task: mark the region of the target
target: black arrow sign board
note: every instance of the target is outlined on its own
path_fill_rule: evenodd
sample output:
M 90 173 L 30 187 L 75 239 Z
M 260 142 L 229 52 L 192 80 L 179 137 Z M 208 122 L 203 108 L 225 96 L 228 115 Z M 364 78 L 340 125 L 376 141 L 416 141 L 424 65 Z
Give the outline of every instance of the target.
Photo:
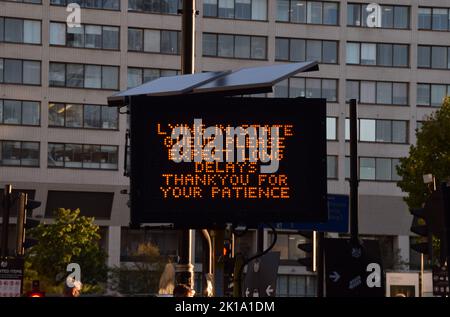
M 353 246 L 348 239 L 325 239 L 325 252 L 326 296 L 329 297 L 384 297 L 385 292 L 380 250 L 378 241 L 374 240 L 363 240 L 361 246 Z
M 265 255 L 250 262 L 247 267 L 247 272 L 245 278 L 243 292 L 243 297 L 275 297 L 276 291 L 276 285 L 278 270 L 280 256 L 280 252 L 270 252 Z

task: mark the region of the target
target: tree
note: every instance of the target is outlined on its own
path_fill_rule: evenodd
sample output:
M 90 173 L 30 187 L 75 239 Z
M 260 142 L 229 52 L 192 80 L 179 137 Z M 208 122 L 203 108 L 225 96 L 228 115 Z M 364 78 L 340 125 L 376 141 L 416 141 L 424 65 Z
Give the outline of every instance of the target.
M 450 96 L 444 100 L 442 107 L 429 117 L 427 121 L 423 122 L 421 129 L 417 131 L 417 141 L 416 145 L 411 145 L 408 157 L 400 159 L 400 163 L 396 170 L 402 179 L 396 184 L 409 195 L 404 198 L 410 208 L 414 208 L 421 207 L 431 193 L 427 185 L 423 181 L 423 175 L 428 174 L 432 174 L 436 179 L 436 184 L 447 180 L 450 176 Z
M 26 276 L 32 276 L 41 280 L 45 286 L 47 290 L 61 291 L 67 276 L 70 272 L 65 271 L 69 263 L 78 263 L 81 268 L 81 280 L 83 284 L 83 292 L 96 292 L 100 291 L 107 277 L 106 254 L 99 244 L 100 237 L 99 230 L 99 226 L 94 224 L 94 218 L 82 216 L 80 216 L 80 209 L 74 210 L 60 208 L 56 213 L 55 221 L 50 224 L 46 224 L 42 223 L 29 231 L 30 236 L 38 240 L 38 244 L 30 248 L 26 257 L 28 272 L 26 272 Z
M 159 247 L 151 243 L 143 243 L 138 245 L 137 251 L 133 254 L 133 261 L 130 265 L 121 267 L 116 267 L 110 270 L 110 288 L 113 290 L 123 294 L 141 294 L 158 293 L 159 281 L 166 264 L 164 257 L 160 255 Z

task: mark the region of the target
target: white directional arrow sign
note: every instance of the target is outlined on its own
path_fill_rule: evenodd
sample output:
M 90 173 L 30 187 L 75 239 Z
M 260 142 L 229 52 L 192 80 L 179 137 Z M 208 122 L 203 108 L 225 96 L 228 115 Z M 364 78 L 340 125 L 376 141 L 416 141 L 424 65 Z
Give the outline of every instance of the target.
M 274 290 L 273 290 L 271 285 L 268 285 L 266 289 L 266 293 L 268 297 L 269 296 L 270 297 Z
M 340 275 L 335 271 L 333 273 L 329 275 L 330 279 L 334 282 L 336 283 L 340 279 Z
M 249 297 L 250 292 L 249 289 L 250 288 L 246 288 L 245 292 L 245 296 L 248 297 Z

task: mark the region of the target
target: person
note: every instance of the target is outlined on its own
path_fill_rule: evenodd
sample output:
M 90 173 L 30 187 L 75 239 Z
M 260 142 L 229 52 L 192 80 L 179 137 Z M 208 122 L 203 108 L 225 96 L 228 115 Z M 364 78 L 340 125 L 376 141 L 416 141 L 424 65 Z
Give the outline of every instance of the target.
M 188 285 L 184 284 L 179 284 L 174 288 L 173 292 L 173 296 L 176 297 L 194 297 L 195 295 L 195 290 L 189 287 Z
M 159 282 L 159 287 L 158 294 L 161 295 L 170 295 L 173 293 L 175 281 L 175 268 L 173 264 L 169 260 L 169 263 L 167 263 L 163 272 L 161 275 Z
M 68 277 L 64 286 L 64 297 L 79 297 L 81 292 L 82 284 L 80 281 L 73 279 L 75 278 Z

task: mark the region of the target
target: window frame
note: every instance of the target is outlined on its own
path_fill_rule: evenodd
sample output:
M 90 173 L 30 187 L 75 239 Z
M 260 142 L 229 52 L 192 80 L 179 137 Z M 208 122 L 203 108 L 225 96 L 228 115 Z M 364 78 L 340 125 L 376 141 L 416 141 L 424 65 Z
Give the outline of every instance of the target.
M 288 58 L 287 60 L 283 59 L 277 59 L 275 55 L 275 61 L 286 62 L 286 61 L 291 62 L 302 62 L 302 61 L 291 60 L 291 41 L 300 40 L 300 41 L 304 41 L 304 50 L 305 62 L 308 58 L 307 59 L 308 46 L 308 42 L 315 41 L 319 41 L 321 46 L 320 51 L 321 57 L 319 63 L 319 64 L 334 65 L 339 65 L 340 56 L 339 55 L 339 41 L 335 40 L 327 40 L 307 38 L 300 38 L 280 37 L 275 37 L 275 46 L 278 39 L 279 40 L 287 40 L 288 42 Z M 334 42 L 336 45 L 336 63 L 325 62 L 323 61 L 324 53 L 324 42 Z
M 40 168 L 40 158 L 41 142 L 37 141 L 19 140 L 1 139 L 0 142 L 1 153 L 0 160 L 0 166 L 3 167 L 19 167 L 36 168 Z M 3 164 L 3 160 L 4 160 L 3 156 L 5 152 L 4 149 L 4 142 L 20 142 L 20 155 L 19 159 L 20 163 L 18 164 L 6 164 L 8 165 Z M 37 165 L 33 165 L 23 164 L 22 161 L 24 159 L 22 154 L 23 152 L 23 144 L 25 143 L 33 143 L 38 145 L 38 149 L 37 150 L 38 154 Z
M 393 13 L 393 27 L 384 27 L 383 25 L 380 27 L 374 28 L 376 29 L 380 29 L 403 30 L 411 30 L 412 10 L 411 11 L 412 6 L 410 5 L 385 4 L 381 4 L 382 10 L 385 6 L 393 8 L 392 9 Z M 364 12 L 363 11 L 365 7 L 366 7 L 368 3 L 353 2 L 348 2 L 347 5 L 347 17 L 348 15 L 349 5 L 355 6 L 359 6 L 359 17 L 361 18 L 360 25 L 357 25 L 349 24 L 348 17 L 346 22 L 347 26 L 347 27 L 366 28 L 371 28 L 366 25 L 366 21 L 362 21 L 366 17 Z M 401 28 L 395 27 L 395 23 L 396 19 L 395 14 L 397 6 L 398 7 L 407 8 L 408 10 L 408 26 L 405 28 Z
M 240 34 L 216 33 L 206 32 L 202 32 L 202 38 L 203 34 L 212 35 L 216 37 L 216 42 L 215 40 L 216 47 L 215 49 L 216 55 L 205 55 L 202 47 L 202 57 L 217 58 L 229 59 L 238 60 L 251 60 L 264 61 L 268 61 L 268 38 L 267 36 Z M 250 57 L 248 58 L 236 57 L 235 41 L 236 36 L 250 37 Z M 233 56 L 219 56 L 219 36 L 231 36 L 233 44 L 232 53 L 233 51 Z M 265 43 L 264 58 L 253 58 L 254 54 L 253 53 L 253 41 L 255 38 L 260 39 L 264 39 Z M 203 37 L 202 40 L 203 42 Z

